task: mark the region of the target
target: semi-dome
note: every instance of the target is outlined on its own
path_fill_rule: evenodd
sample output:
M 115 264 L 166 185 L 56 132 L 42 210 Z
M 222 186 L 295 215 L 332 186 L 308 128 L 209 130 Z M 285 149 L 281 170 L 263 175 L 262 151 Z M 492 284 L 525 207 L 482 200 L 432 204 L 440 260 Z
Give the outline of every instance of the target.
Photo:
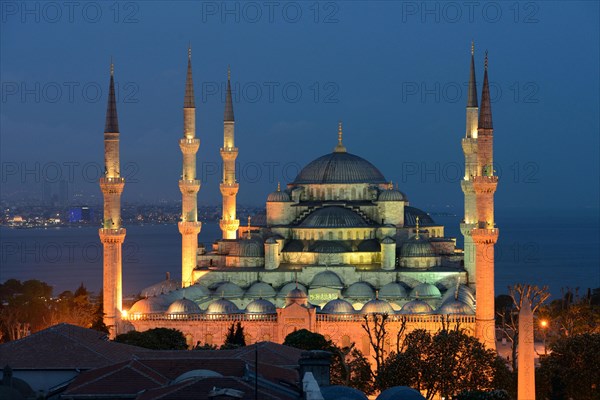
M 409 387 L 403 386 L 395 386 L 387 389 L 380 393 L 376 400 L 425 400 L 424 396 L 416 390 Z
M 291 200 L 290 196 L 287 192 L 278 190 L 277 191 L 270 193 L 267 197 L 267 202 L 290 202 Z
M 369 400 L 361 391 L 347 386 L 333 385 L 328 385 L 320 388 L 322 396 L 324 400 Z
M 219 285 L 214 291 L 214 295 L 218 297 L 227 298 L 239 298 L 243 296 L 244 292 L 239 286 L 231 282 L 226 282 Z
M 375 292 L 371 285 L 365 282 L 355 282 L 348 287 L 344 291 L 344 297 L 348 298 L 357 299 L 373 299 Z
M 252 298 L 258 298 L 263 297 L 268 298 L 275 297 L 276 293 L 272 286 L 266 282 L 258 281 L 250 286 L 246 291 L 245 296 Z
M 299 283 L 295 282 L 289 282 L 280 288 L 277 297 L 285 297 L 293 290 L 297 288 L 304 292 L 305 293 L 307 293 L 306 287 L 303 285 Z
M 369 223 L 360 215 L 350 209 L 338 206 L 326 206 L 316 210 L 311 213 L 298 225 L 303 228 L 333 228 L 356 227 L 364 227 L 369 226 Z
M 403 306 L 399 312 L 401 314 L 427 314 L 433 311 L 432 307 L 424 301 L 419 299 L 415 299 L 408 302 Z
M 386 300 L 399 299 L 408 297 L 406 290 L 402 284 L 398 282 L 390 282 L 382 287 L 379 291 L 379 297 Z
M 393 189 L 389 189 L 381 192 L 378 197 L 377 201 L 404 201 L 405 197 L 402 192 Z
M 286 295 L 285 300 L 286 306 L 293 304 L 307 305 L 308 303 L 308 297 L 305 291 L 304 291 L 298 287 L 292 290 Z
M 345 244 L 343 242 L 339 241 L 320 240 L 313 243 L 309 248 L 309 252 L 324 253 L 342 253 L 351 251 L 349 247 Z
M 436 312 L 437 314 L 441 314 L 445 315 L 452 314 L 471 315 L 474 314 L 474 310 L 468 305 L 461 301 L 453 299 L 445 302 L 440 306 Z
M 232 302 L 226 299 L 222 298 L 211 302 L 206 310 L 206 314 L 230 314 L 239 313 L 238 307 Z
M 234 256 L 245 257 L 264 257 L 264 247 L 261 241 L 253 239 L 242 239 L 237 242 L 234 247 L 233 245 L 231 250 L 230 255 Z
M 162 298 L 158 297 L 148 297 L 138 301 L 132 305 L 128 312 L 130 315 L 139 314 L 144 314 L 163 313 L 167 308 Z
M 440 298 L 441 294 L 440 290 L 434 285 L 429 283 L 421 283 L 412 289 L 410 295 L 411 298 Z
M 334 299 L 325 304 L 322 309 L 321 312 L 325 314 L 351 314 L 355 313 L 353 306 L 347 301 L 343 299 Z
M 357 249 L 360 252 L 379 252 L 381 251 L 381 247 L 379 241 L 376 239 L 365 239 L 358 244 Z
M 366 303 L 361 310 L 361 314 L 371 314 L 376 313 L 381 314 L 385 313 L 390 314 L 394 314 L 394 311 L 391 305 L 386 301 L 378 299 L 373 299 Z
M 459 285 L 458 295 L 455 288 L 450 288 L 446 291 L 442 297 L 441 302 L 444 303 L 448 301 L 452 301 L 456 299 L 474 308 L 475 302 L 475 296 L 471 288 L 465 285 Z
M 331 271 L 324 271 L 315 275 L 312 280 L 310 286 L 311 288 L 326 287 L 340 289 L 344 287 L 343 283 L 338 275 Z
M 255 300 L 254 300 L 247 305 L 245 310 L 247 314 L 276 314 L 276 308 L 274 304 L 267 300 L 260 298 Z
M 362 183 L 381 184 L 386 182 L 386 180 L 380 171 L 372 164 L 368 161 L 358 156 L 345 152 L 334 152 L 322 156 L 314 160 L 308 164 L 302 169 L 294 180 L 293 184 L 332 184 L 355 183 Z
M 416 226 L 416 218 L 419 217 L 419 226 L 431 226 L 436 224 L 429 214 L 422 210 L 415 207 L 409 206 L 404 206 L 404 223 L 405 227 L 411 227 Z
M 167 311 L 168 314 L 197 314 L 201 312 L 199 306 L 193 301 L 187 298 L 183 298 L 175 301 L 169 307 Z
M 432 244 L 427 239 L 422 236 L 414 236 L 402 244 L 400 251 L 400 257 L 435 257 L 436 255 L 435 250 Z

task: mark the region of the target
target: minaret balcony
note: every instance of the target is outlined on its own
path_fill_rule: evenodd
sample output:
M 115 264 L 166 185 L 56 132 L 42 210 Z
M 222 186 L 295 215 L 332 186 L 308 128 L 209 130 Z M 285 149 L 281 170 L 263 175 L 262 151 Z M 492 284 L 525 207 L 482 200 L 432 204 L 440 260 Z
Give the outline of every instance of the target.
M 179 180 L 179 187 L 181 192 L 184 193 L 195 193 L 199 191 L 201 183 L 199 180 L 187 180 L 181 179 L 183 180 Z
M 124 189 L 125 179 L 121 177 L 102 177 L 99 182 L 102 191 L 104 195 L 109 194 L 121 194 Z
M 465 236 L 471 236 L 471 233 L 474 228 L 476 228 L 477 224 L 475 223 L 467 223 L 464 222 L 460 223 L 460 230 L 464 237 Z
M 202 223 L 198 221 L 180 221 L 178 224 L 179 232 L 183 235 L 190 235 L 188 234 L 198 235 L 201 230 Z
M 487 245 L 496 243 L 498 239 L 499 233 L 499 229 L 494 227 L 481 227 L 479 228 L 475 228 L 471 230 L 471 235 L 473 239 L 476 244 L 485 244 Z
M 219 222 L 220 227 L 222 231 L 237 231 L 239 227 L 240 222 L 236 219 L 221 219 Z
M 473 187 L 476 193 L 494 193 L 496 190 L 498 182 L 498 176 L 476 176 L 472 177 Z
M 99 235 L 102 243 L 123 243 L 126 233 L 126 228 L 99 228 Z
M 478 149 L 478 143 L 476 138 L 463 138 L 462 141 L 463 154 L 473 154 L 477 153 Z

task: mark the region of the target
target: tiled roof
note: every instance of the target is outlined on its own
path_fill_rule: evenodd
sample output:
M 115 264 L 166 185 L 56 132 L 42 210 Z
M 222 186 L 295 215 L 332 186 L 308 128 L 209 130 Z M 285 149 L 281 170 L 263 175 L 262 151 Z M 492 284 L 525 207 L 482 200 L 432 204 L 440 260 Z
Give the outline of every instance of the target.
M 66 369 L 88 369 L 100 367 L 131 359 L 134 354 L 144 349 L 134 346 L 109 341 L 104 333 L 63 323 L 38 332 L 19 340 L 9 342 L 0 345 L 0 360 L 14 369 L 35 369 L 39 370 Z

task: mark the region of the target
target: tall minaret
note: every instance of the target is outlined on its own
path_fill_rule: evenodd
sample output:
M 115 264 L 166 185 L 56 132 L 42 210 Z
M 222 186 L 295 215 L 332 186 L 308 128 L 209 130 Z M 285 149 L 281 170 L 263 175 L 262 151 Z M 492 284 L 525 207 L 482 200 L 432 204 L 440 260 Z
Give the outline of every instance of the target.
M 472 177 L 477 176 L 477 136 L 478 114 L 477 89 L 475 76 L 474 53 L 474 44 L 472 41 L 471 48 L 471 58 L 470 73 L 468 89 L 468 96 L 466 108 L 466 131 L 465 136 L 462 140 L 462 146 L 465 159 L 465 174 L 461 183 L 461 187 L 464 194 L 464 218 L 460 228 L 464 238 L 464 263 L 467 274 L 468 284 L 474 287 L 476 278 L 475 257 L 475 249 L 471 235 L 471 230 L 474 228 L 477 221 L 477 212 Z
M 473 177 L 473 187 L 475 195 L 477 214 L 477 226 L 470 232 L 476 249 L 476 337 L 491 349 L 496 349 L 495 329 L 494 288 L 494 246 L 497 241 L 499 232 L 494 223 L 494 196 L 499 178 L 494 175 L 493 158 L 493 129 L 488 77 L 488 59 L 486 51 L 484 77 L 480 111 L 477 132 L 477 176 Z
M 120 175 L 119 144 L 119 132 L 114 85 L 114 67 L 111 61 L 109 91 L 104 136 L 104 152 L 105 168 L 104 175 L 99 181 L 104 200 L 104 215 L 102 227 L 99 231 L 100 239 L 103 245 L 103 302 L 104 322 L 110 331 L 110 337 L 114 338 L 118 332 L 118 325 L 121 317 L 122 305 L 122 245 L 127 231 L 122 227 L 121 212 L 121 195 L 124 188 L 125 180 Z
M 197 218 L 197 196 L 200 186 L 200 181 L 196 179 L 196 155 L 201 141 L 195 137 L 195 104 L 192 75 L 191 56 L 191 46 L 188 50 L 188 62 L 183 112 L 184 118 L 183 138 L 179 139 L 179 145 L 183 155 L 183 166 L 182 175 L 179 181 L 179 187 L 182 194 L 182 209 L 181 220 L 178 224 L 179 230 L 182 236 L 182 286 L 185 287 L 193 284 L 193 271 L 196 265 L 198 243 L 197 237 L 201 229 L 201 223 Z
M 220 227 L 223 233 L 223 239 L 235 239 L 239 225 L 239 221 L 236 217 L 236 197 L 240 185 L 236 182 L 235 163 L 238 154 L 238 150 L 235 146 L 234 135 L 234 116 L 231 92 L 230 75 L 230 70 L 228 67 L 227 88 L 224 116 L 224 143 L 220 151 L 223 162 L 223 177 L 220 189 L 223 198 L 222 205 L 222 218 L 220 221 Z

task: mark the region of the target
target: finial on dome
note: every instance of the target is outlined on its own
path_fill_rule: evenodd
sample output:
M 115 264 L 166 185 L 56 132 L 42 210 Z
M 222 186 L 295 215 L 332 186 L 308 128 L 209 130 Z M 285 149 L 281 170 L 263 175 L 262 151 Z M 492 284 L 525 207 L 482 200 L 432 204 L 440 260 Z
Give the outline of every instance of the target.
M 111 55 L 110 68 L 110 75 L 113 76 L 114 76 L 114 68 L 113 59 Z
M 393 190 L 394 188 L 393 183 L 390 179 L 390 181 L 388 185 L 388 190 Z
M 375 293 L 375 299 L 378 300 L 379 300 L 378 296 L 379 294 L 379 290 L 376 290 Z
M 460 281 L 460 276 L 458 276 L 457 279 L 457 283 L 455 293 L 455 300 L 458 300 L 459 291 Z
M 474 42 L 472 39 L 471 48 L 471 55 L 474 55 Z
M 247 238 L 250 239 L 251 237 L 251 217 L 249 214 L 247 221 L 248 221 L 247 230 Z
M 338 143 L 334 150 L 334 152 L 346 152 L 346 149 L 342 142 L 343 134 L 342 125 L 342 121 L 339 121 L 338 124 Z
M 277 192 L 280 192 L 281 190 L 280 182 L 278 182 L 277 187 Z
M 418 300 L 419 298 L 419 294 L 417 289 L 415 292 L 415 299 Z
M 188 59 L 191 60 L 192 50 L 191 45 L 191 41 L 188 46 Z
M 419 237 L 419 216 L 417 216 L 416 219 L 416 233 L 415 237 L 418 241 Z

